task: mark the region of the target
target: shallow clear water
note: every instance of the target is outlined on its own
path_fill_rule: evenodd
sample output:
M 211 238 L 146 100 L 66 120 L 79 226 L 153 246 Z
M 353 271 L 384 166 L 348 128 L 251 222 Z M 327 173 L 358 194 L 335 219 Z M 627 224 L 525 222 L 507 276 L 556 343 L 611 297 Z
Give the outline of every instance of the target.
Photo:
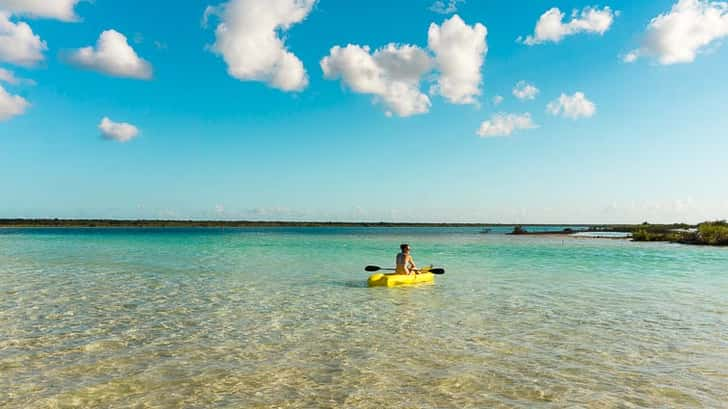
M 728 407 L 728 249 L 583 238 L 478 234 L 478 229 L 324 229 L 0 229 L 0 406 L 12 408 L 73 407 L 287 407 L 408 408 L 557 407 Z M 411 243 L 417 263 L 442 265 L 448 270 L 435 284 L 408 288 L 366 288 L 365 264 L 390 265 L 401 241 Z

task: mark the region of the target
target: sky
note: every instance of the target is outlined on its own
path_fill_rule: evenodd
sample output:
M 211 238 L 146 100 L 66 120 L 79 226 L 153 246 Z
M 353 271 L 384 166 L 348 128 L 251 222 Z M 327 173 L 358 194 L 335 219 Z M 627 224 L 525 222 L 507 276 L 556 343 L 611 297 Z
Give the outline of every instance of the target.
M 693 222 L 728 218 L 728 190 L 721 186 L 728 171 L 728 44 L 728 2 L 696 0 L 606 1 L 429 1 L 237 0 L 222 1 L 0 0 L 0 218 L 135 218 L 512 223 L 566 223 Z

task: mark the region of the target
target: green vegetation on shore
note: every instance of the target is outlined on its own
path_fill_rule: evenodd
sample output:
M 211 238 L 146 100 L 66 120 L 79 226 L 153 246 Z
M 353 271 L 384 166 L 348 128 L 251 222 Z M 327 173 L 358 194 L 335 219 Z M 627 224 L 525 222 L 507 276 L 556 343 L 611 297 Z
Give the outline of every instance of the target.
M 709 222 L 703 223 L 698 226 L 698 231 L 697 235 L 699 240 L 701 240 L 704 244 L 715 245 L 728 245 L 728 223 L 725 221 L 719 221 L 717 222 Z
M 720 246 L 728 246 L 728 221 L 715 221 L 713 222 L 706 222 L 696 225 L 691 225 L 679 223 L 675 224 L 653 224 L 645 223 L 638 225 L 604 225 L 600 226 L 592 225 L 580 230 L 574 230 L 570 228 L 566 228 L 560 231 L 540 231 L 530 232 L 520 225 L 516 225 L 510 235 L 556 235 L 561 234 L 565 235 L 582 232 L 600 232 L 631 233 L 632 241 L 643 242 L 669 242 L 685 244 Z
M 567 227 L 561 230 L 545 231 L 534 231 L 530 232 L 521 225 L 516 225 L 511 233 L 508 234 L 515 235 L 567 235 L 576 233 L 580 232 L 595 231 L 599 231 L 595 229 L 603 229 L 603 226 L 593 226 L 585 228 L 582 226 L 580 229 L 576 230 L 570 227 Z
M 695 227 L 684 225 L 656 225 L 644 224 L 639 226 L 632 232 L 634 241 L 665 241 L 677 243 L 703 245 L 728 246 L 728 224 L 726 221 L 702 222 Z

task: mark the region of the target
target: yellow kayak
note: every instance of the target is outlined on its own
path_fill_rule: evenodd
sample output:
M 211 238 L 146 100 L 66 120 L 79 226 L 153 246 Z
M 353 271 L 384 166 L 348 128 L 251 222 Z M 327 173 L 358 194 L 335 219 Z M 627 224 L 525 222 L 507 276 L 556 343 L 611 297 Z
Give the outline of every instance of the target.
M 391 287 L 424 283 L 430 283 L 434 282 L 435 273 L 423 272 L 422 273 L 409 275 L 393 274 L 386 274 L 378 273 L 369 277 L 368 282 L 368 287 Z

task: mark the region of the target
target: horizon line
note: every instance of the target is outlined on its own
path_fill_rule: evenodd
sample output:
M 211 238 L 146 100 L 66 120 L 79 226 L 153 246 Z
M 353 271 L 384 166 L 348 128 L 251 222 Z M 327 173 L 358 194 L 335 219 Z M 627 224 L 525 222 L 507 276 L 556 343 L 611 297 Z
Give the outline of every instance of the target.
M 463 222 L 416 222 L 372 221 L 303 221 L 281 220 L 243 220 L 195 219 L 164 219 L 146 218 L 138 219 L 134 218 L 124 219 L 94 218 L 0 218 L 0 227 L 8 227 L 34 225 L 42 227 L 50 227 L 66 225 L 82 227 L 135 227 L 135 225 L 173 224 L 182 227 L 186 225 L 202 227 L 207 224 L 211 227 L 230 225 L 237 225 L 241 227 L 263 227 L 267 226 L 274 227 L 366 227 L 490 227 L 513 226 L 574 227 L 621 226 L 631 226 L 644 224 L 661 225 L 685 225 L 694 226 L 698 224 L 680 222 L 668 223 L 528 223 L 521 222 L 517 223 Z M 106 226 L 95 226 L 95 224 L 106 224 Z

